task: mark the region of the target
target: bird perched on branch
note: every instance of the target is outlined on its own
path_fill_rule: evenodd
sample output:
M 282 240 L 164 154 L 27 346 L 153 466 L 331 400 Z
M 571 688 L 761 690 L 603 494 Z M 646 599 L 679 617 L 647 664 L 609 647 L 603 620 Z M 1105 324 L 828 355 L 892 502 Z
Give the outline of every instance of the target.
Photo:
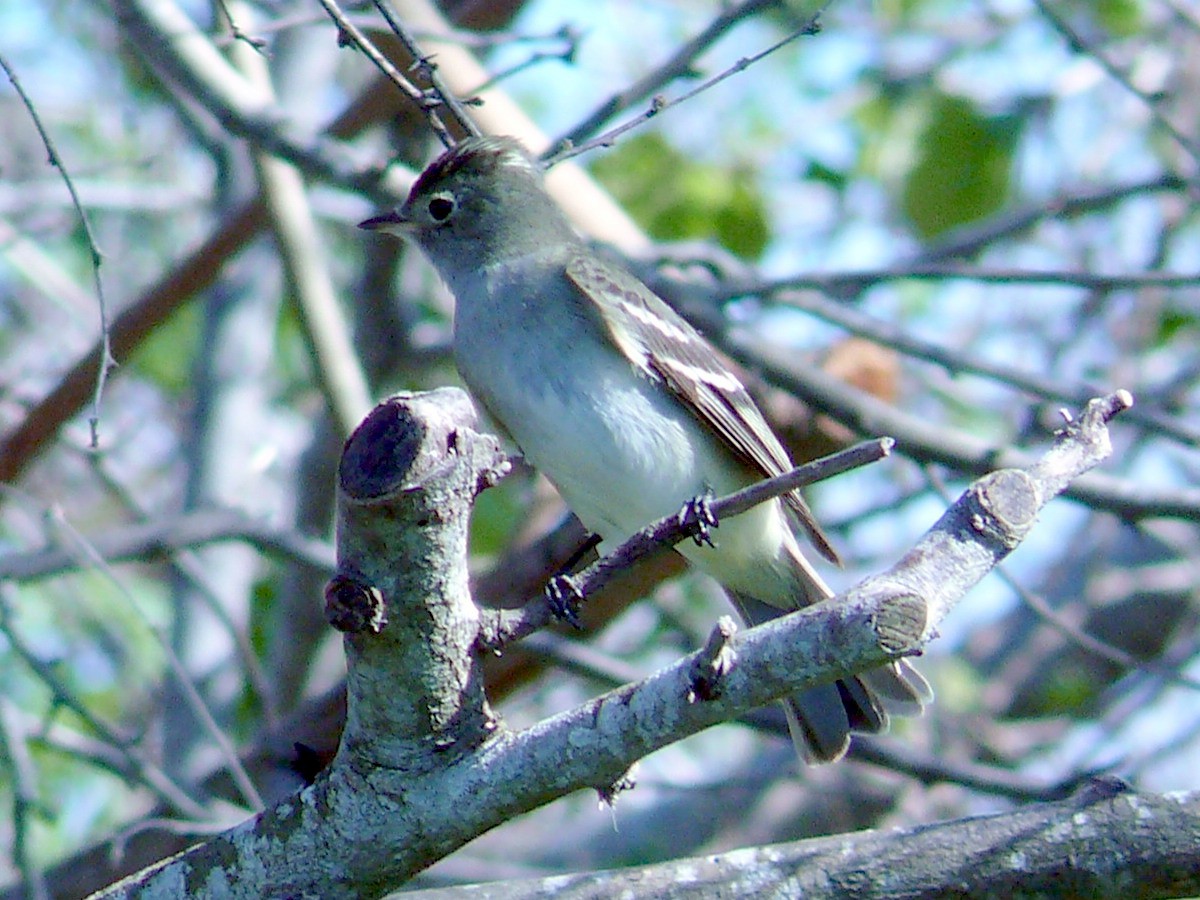
M 791 460 L 725 357 L 631 273 L 601 258 L 580 238 L 542 184 L 540 165 L 512 138 L 470 138 L 442 155 L 418 177 L 406 202 L 394 212 L 364 221 L 360 227 L 414 238 L 456 298 L 453 345 L 457 368 L 475 396 L 511 435 L 529 461 L 551 481 L 584 525 L 613 547 L 654 520 L 675 513 L 698 497 L 724 494 L 792 468 Z M 680 545 L 678 551 L 721 584 L 752 625 L 833 595 L 800 548 L 797 532 L 831 562 L 837 556 L 798 491 L 720 523 L 714 546 Z M 927 683 L 903 660 L 837 683 L 814 687 L 784 701 L 794 742 L 805 761 L 834 761 L 846 752 L 851 730 L 878 732 L 888 726 L 888 710 L 912 714 L 931 698 Z

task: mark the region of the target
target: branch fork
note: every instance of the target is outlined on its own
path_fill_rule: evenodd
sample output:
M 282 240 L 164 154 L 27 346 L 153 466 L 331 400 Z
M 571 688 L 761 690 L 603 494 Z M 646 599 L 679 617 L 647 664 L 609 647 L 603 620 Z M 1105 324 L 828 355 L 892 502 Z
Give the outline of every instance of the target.
M 1089 404 L 1078 423 L 1068 423 L 1047 453 L 1025 470 L 994 473 L 962 497 L 900 562 L 836 598 L 739 633 L 723 619 L 700 650 L 656 673 L 516 733 L 500 727 L 483 694 L 477 650 L 484 623 L 467 593 L 466 518 L 485 471 L 499 472 L 506 463 L 495 439 L 476 433 L 474 412 L 460 390 L 394 397 L 377 407 L 346 445 L 339 481 L 339 575 L 328 591 L 334 602 L 366 606 L 368 628 L 345 636 L 349 673 L 347 723 L 337 757 L 310 788 L 219 836 L 135 877 L 140 892 L 203 885 L 197 896 L 238 895 L 304 895 L 342 885 L 339 896 L 379 896 L 492 827 L 573 791 L 599 787 L 611 798 L 627 787 L 632 765 L 652 751 L 788 694 L 920 651 L 944 616 L 1020 539 L 1042 505 L 1110 451 L 1105 423 L 1131 402 L 1123 391 Z M 128 896 L 135 885 L 126 882 L 99 896 Z M 386 623 L 377 616 L 380 598 L 386 606 Z

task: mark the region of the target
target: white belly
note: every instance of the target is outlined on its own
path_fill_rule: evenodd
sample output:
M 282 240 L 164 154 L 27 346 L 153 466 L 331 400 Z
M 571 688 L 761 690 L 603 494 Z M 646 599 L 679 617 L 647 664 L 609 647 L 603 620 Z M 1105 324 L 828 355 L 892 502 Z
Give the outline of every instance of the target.
M 587 379 L 567 378 L 556 383 L 525 379 L 524 385 L 492 383 L 484 401 L 512 435 L 531 464 L 550 479 L 586 526 L 610 542 L 619 542 L 653 520 L 678 511 L 686 501 L 710 488 L 717 492 L 730 487 L 728 477 L 722 477 L 718 463 L 696 447 L 704 447 L 693 420 L 666 395 L 657 393 L 665 389 L 635 374 L 629 365 L 617 359 L 618 365 L 589 366 Z M 582 361 L 572 357 L 565 365 L 576 367 Z

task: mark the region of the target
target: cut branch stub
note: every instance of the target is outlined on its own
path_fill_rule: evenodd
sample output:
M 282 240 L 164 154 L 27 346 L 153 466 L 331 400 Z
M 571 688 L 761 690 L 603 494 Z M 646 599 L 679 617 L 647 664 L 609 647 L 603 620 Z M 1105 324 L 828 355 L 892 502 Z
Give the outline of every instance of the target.
M 475 432 L 476 414 L 465 394 L 455 388 L 419 394 L 400 394 L 379 403 L 348 439 L 340 465 L 337 519 L 338 571 L 326 590 L 327 616 L 344 633 L 347 658 L 347 721 L 338 758 L 415 771 L 447 765 L 449 748 L 466 753 L 494 731 L 495 723 L 484 697 L 481 674 L 473 650 L 479 627 L 479 613 L 469 594 L 467 568 L 468 519 L 479 485 L 495 479 L 508 465 L 494 437 Z

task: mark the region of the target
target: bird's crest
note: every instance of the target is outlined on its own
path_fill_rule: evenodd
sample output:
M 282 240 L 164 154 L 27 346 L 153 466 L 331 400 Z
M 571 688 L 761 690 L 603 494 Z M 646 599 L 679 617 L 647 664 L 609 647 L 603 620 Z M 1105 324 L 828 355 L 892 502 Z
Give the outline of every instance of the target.
M 419 193 L 431 184 L 436 184 L 460 172 L 473 172 L 483 176 L 502 168 L 515 168 L 535 176 L 540 174 L 540 168 L 524 146 L 514 138 L 502 136 L 488 136 L 466 140 L 445 152 L 424 171 L 413 186 L 413 193 Z

